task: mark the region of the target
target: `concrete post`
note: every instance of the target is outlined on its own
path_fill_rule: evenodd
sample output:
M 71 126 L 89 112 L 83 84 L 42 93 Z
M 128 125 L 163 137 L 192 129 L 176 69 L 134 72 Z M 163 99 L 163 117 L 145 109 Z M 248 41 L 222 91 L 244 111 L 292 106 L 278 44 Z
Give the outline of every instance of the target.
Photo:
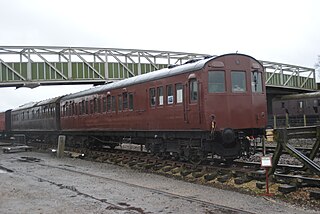
M 59 135 L 58 140 L 57 156 L 58 158 L 62 158 L 64 155 L 65 144 L 66 136 L 64 135 Z

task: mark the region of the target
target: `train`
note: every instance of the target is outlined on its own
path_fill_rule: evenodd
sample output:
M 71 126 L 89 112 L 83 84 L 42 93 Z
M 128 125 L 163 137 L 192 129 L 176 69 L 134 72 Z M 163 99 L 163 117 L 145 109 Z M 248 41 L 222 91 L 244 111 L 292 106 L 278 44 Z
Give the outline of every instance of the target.
M 146 150 L 158 156 L 176 158 L 193 162 L 198 162 L 206 158 L 210 155 L 215 155 L 227 160 L 231 160 L 248 154 L 250 145 L 250 139 L 259 138 L 265 134 L 265 128 L 267 124 L 267 111 L 265 77 L 263 65 L 256 59 L 248 55 L 236 53 L 217 56 L 210 56 L 199 59 L 193 59 L 181 65 L 174 66 L 111 83 L 75 93 L 21 106 L 15 109 L 6 111 L 2 117 L 6 119 L 5 132 L 13 134 L 24 134 L 29 141 L 35 141 L 57 142 L 57 135 L 67 135 L 67 145 L 75 147 L 98 148 L 106 146 L 113 148 L 124 142 L 145 146 Z
M 295 94 L 285 95 L 273 98 L 272 102 L 273 122 L 273 127 L 294 127 L 303 126 L 320 125 L 320 92 L 318 91 L 316 92 L 303 93 Z

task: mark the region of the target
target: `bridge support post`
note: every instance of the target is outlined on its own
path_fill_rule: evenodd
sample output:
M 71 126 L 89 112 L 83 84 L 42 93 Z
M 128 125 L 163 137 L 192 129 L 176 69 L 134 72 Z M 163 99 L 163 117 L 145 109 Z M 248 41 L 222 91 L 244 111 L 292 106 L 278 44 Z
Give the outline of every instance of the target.
M 31 81 L 32 79 L 32 69 L 31 62 L 30 53 L 30 49 L 28 49 L 28 53 L 27 57 L 28 55 L 27 70 L 27 79 L 26 77 L 27 81 Z

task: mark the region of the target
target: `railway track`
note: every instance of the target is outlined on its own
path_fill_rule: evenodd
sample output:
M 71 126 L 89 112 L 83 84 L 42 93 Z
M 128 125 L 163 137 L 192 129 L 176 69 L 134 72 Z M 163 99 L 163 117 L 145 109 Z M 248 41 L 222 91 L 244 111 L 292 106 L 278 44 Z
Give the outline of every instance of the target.
M 209 159 L 202 164 L 196 165 L 186 162 L 178 161 L 155 156 L 149 153 L 137 150 L 113 149 L 103 149 L 102 151 L 98 151 L 83 149 L 78 149 L 66 148 L 75 152 L 84 153 L 87 158 L 94 161 L 103 162 L 125 166 L 128 166 L 132 168 L 150 171 L 175 177 L 178 177 L 183 179 L 189 175 L 194 178 L 204 177 L 206 181 L 217 179 L 223 183 L 233 177 L 237 184 L 242 184 L 254 180 L 262 181 L 265 180 L 265 174 L 261 168 L 260 162 L 256 162 L 239 160 L 234 161 L 231 163 L 226 163 L 218 159 Z M 305 185 L 315 186 L 320 187 L 320 178 L 314 177 L 304 176 L 304 168 L 300 165 L 278 164 L 277 172 L 274 175 L 274 179 L 283 182 L 292 183 L 293 180 L 296 181 L 298 172 L 300 172 L 299 178 L 298 180 Z M 42 149 L 47 149 L 51 146 L 43 144 L 39 144 Z M 38 143 L 37 145 L 32 145 L 37 147 Z
M 79 175 L 83 176 L 87 176 L 93 178 L 101 179 L 110 182 L 117 183 L 121 185 L 137 189 L 142 189 L 149 192 L 159 194 L 168 197 L 172 200 L 178 199 L 192 203 L 196 203 L 210 210 L 210 213 L 217 213 L 244 214 L 248 214 L 253 213 L 242 209 L 241 209 L 220 205 L 212 202 L 199 199 L 165 191 L 149 187 L 147 187 L 123 181 L 118 180 L 104 176 L 99 175 L 78 170 L 64 167 L 60 166 L 55 166 L 38 162 L 34 162 L 34 160 L 30 158 L 30 162 L 33 162 L 38 165 L 44 167 L 49 168 L 53 170 L 57 170 L 74 174 L 76 174 L 75 177 Z M 61 189 L 67 189 L 70 191 L 74 192 L 78 195 L 82 196 L 107 204 L 109 210 L 116 210 L 127 211 L 131 213 L 138 213 L 142 214 L 147 213 L 140 208 L 123 205 L 118 203 L 114 203 L 110 202 L 105 199 L 98 198 L 91 194 L 86 193 L 82 191 L 79 191 L 76 187 L 64 185 L 59 182 L 54 181 L 45 177 L 26 172 L 17 172 L 19 173 L 36 179 L 40 182 L 46 182 L 52 185 L 54 185 Z
M 296 147 L 294 148 L 301 152 L 305 154 L 310 154 L 310 153 L 312 150 L 312 148 L 298 147 Z M 266 148 L 265 150 L 267 154 L 270 153 L 274 153 L 276 149 L 276 146 L 268 146 L 264 147 Z M 256 147 L 256 151 L 261 152 L 263 152 L 264 149 L 263 146 L 259 145 Z M 317 157 L 320 157 L 320 153 L 319 154 L 318 152 Z M 289 154 L 285 151 L 282 153 L 287 154 Z

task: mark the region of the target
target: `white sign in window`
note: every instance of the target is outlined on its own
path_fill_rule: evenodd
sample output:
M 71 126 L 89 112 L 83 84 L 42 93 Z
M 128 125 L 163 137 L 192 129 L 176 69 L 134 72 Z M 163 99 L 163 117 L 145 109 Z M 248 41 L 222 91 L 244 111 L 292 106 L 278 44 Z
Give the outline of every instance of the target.
M 177 90 L 177 103 L 182 103 L 183 101 L 183 92 L 182 94 L 183 90 L 182 89 L 178 89 L 180 90 Z
M 173 104 L 173 96 L 171 95 L 172 96 L 168 96 L 168 104 Z

